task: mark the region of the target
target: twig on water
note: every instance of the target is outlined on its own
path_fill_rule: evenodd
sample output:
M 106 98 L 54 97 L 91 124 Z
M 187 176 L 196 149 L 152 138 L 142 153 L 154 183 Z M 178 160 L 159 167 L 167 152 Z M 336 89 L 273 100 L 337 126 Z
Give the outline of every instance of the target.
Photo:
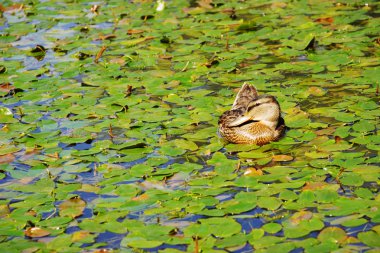
M 113 135 L 113 131 L 112 126 L 110 123 L 108 133 L 111 138 L 112 138 L 116 137 Z
M 341 168 L 338 174 L 335 179 L 339 185 L 343 192 L 344 193 L 346 192 L 343 187 L 343 186 L 340 181 L 340 179 L 339 179 L 343 172 L 344 172 L 345 168 Z
M 193 240 L 195 244 L 194 249 L 194 253 L 199 253 L 199 247 L 198 236 L 194 236 L 193 239 Z
M 188 60 L 186 64 L 184 67 L 181 71 L 181 72 L 185 72 L 190 62 Z
M 106 49 L 106 46 L 102 46 L 98 53 L 97 53 L 96 57 L 94 61 L 96 63 L 98 63 L 99 60 L 103 54 Z

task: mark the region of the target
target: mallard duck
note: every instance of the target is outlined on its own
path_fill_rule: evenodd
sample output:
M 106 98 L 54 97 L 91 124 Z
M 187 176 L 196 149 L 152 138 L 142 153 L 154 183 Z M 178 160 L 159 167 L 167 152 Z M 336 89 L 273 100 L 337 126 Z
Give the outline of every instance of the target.
M 223 138 L 232 143 L 264 145 L 272 141 L 276 141 L 281 137 L 285 130 L 285 123 L 281 115 L 280 107 L 275 97 L 268 95 L 263 95 L 259 96 L 255 87 L 247 83 L 244 83 L 237 95 L 231 109 L 223 113 L 220 117 L 218 122 L 219 128 L 219 132 Z

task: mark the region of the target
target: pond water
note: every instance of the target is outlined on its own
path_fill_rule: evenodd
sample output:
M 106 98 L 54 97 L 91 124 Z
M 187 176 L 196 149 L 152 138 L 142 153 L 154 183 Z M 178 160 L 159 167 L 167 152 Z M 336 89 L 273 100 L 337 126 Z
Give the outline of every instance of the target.
M 380 181 L 379 90 L 380 70 L 379 3 L 375 1 L 182 1 L 111 1 L 97 2 L 75 1 L 5 1 L 0 6 L 0 248 L 13 252 L 312 252 L 377 252 L 380 247 Z M 261 146 L 225 143 L 217 134 L 218 117 L 231 107 L 238 90 L 245 81 L 254 84 L 260 94 L 269 94 L 278 98 L 288 130 L 279 141 Z

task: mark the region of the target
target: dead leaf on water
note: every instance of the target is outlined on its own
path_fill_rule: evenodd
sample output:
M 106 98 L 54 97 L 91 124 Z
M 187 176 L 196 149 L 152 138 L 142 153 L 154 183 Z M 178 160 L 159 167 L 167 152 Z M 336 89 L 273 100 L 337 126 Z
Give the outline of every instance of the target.
M 322 96 L 326 94 L 326 91 L 319 87 L 312 86 L 314 87 L 309 87 L 309 89 L 308 90 L 310 94 L 316 96 Z
M 324 25 L 329 25 L 333 23 L 334 22 L 334 18 L 330 17 L 321 17 L 323 18 L 318 18 L 314 20 L 317 23 Z
M 325 128 L 320 130 L 315 131 L 316 134 L 320 136 L 323 135 L 331 135 L 336 131 L 336 127 L 327 127 L 329 128 Z
M 33 181 L 35 178 L 36 177 L 23 177 L 23 178 L 17 181 L 17 183 L 19 183 L 23 185 L 26 185 Z
M 329 185 L 330 184 L 328 184 L 324 182 L 306 182 L 305 186 L 302 189 L 303 191 L 308 190 L 312 190 L 310 191 L 324 189 L 325 187 Z
M 144 30 L 138 29 L 129 29 L 127 32 L 127 34 L 131 35 L 132 34 L 139 34 L 145 32 Z
M 4 83 L 1 83 L 0 86 L 0 92 L 8 92 L 6 93 L 10 92 L 10 91 L 15 89 L 15 87 L 8 82 Z
M 87 231 L 76 231 L 78 232 L 74 232 L 72 236 L 72 240 L 73 242 L 77 242 L 82 240 L 86 238 L 91 235 L 91 233 Z
M 1 155 L 0 158 L 0 164 L 6 164 L 10 163 L 14 161 L 15 157 L 13 154 L 7 154 L 5 155 Z
M 262 170 L 251 167 L 252 168 L 247 168 L 245 172 L 244 173 L 245 176 L 259 176 L 263 175 L 263 171 Z
M 272 160 L 277 162 L 278 161 L 292 161 L 294 158 L 292 156 L 286 155 L 274 155 L 272 158 Z
M 124 58 L 118 57 L 116 58 L 114 58 L 110 60 L 110 63 L 115 63 L 120 65 L 124 65 L 126 61 L 125 60 Z
M 43 237 L 49 235 L 50 233 L 49 231 L 42 228 L 36 227 L 28 227 L 24 232 L 25 235 L 29 237 L 35 238 L 39 237 Z
M 158 56 L 160 59 L 164 59 L 169 60 L 173 58 L 173 56 L 171 55 L 160 55 Z
M 10 212 L 8 205 L 0 205 L 0 218 L 7 216 Z
M 287 7 L 287 3 L 283 2 L 276 2 L 271 4 L 271 8 L 275 9 L 278 8 L 282 8 L 282 9 L 286 7 Z
M 133 201 L 143 201 L 149 199 L 149 195 L 145 193 L 143 194 L 142 194 L 138 196 L 132 198 Z
M 299 224 L 300 222 L 305 220 L 309 220 L 313 217 L 313 213 L 309 211 L 305 211 L 303 210 L 294 214 L 290 219 L 291 222 L 295 225 Z

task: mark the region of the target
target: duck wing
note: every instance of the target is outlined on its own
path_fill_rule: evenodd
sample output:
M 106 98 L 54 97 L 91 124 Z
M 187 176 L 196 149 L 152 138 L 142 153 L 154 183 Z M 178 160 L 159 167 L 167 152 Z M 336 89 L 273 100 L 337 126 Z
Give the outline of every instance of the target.
M 240 108 L 247 108 L 250 102 L 256 99 L 257 99 L 258 95 L 256 88 L 254 86 L 247 83 L 244 83 L 241 88 L 236 97 L 234 102 L 232 106 L 232 110 Z

